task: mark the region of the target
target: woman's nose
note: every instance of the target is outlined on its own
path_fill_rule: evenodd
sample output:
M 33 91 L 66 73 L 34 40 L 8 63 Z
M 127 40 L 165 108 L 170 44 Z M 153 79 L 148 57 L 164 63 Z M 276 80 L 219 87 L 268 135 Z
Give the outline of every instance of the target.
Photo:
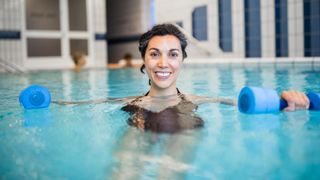
M 168 63 L 168 60 L 166 56 L 161 56 L 159 59 L 158 64 L 156 64 L 160 67 L 167 67 Z

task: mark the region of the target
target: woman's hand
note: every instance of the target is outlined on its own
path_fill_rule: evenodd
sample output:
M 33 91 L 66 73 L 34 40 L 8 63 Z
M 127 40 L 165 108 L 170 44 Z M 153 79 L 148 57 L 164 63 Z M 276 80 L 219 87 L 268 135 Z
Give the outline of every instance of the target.
M 284 111 L 293 111 L 301 109 L 308 109 L 310 104 L 309 100 L 305 94 L 301 92 L 295 91 L 291 91 L 292 90 L 288 91 L 283 91 L 281 94 L 281 98 L 287 101 L 288 105 L 289 106 L 285 108 Z

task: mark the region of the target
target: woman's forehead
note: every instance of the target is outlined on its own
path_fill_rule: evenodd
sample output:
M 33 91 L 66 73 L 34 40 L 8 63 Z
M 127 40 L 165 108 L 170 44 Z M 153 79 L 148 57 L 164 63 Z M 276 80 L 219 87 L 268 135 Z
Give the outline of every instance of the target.
M 180 49 L 181 47 L 179 39 L 173 35 L 166 35 L 162 36 L 155 36 L 152 38 L 150 40 L 148 44 L 148 49 L 153 48 L 164 48 L 166 47 L 172 49 L 172 48 L 176 49 Z

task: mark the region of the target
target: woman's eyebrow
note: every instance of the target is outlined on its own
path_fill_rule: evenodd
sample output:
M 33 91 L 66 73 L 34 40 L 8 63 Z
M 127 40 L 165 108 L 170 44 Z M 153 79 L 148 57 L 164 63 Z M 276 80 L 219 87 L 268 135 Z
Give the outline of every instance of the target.
M 160 51 L 159 49 L 155 48 L 152 48 L 148 49 L 149 52 L 151 50 Z
M 170 49 L 170 51 L 180 51 L 180 49 Z

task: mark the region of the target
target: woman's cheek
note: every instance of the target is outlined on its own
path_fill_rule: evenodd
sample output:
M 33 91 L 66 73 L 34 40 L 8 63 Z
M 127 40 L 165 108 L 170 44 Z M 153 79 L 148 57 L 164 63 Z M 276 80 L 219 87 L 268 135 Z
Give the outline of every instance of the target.
M 180 68 L 182 64 L 180 61 L 177 61 L 173 63 L 173 67 L 176 69 L 180 69 Z

